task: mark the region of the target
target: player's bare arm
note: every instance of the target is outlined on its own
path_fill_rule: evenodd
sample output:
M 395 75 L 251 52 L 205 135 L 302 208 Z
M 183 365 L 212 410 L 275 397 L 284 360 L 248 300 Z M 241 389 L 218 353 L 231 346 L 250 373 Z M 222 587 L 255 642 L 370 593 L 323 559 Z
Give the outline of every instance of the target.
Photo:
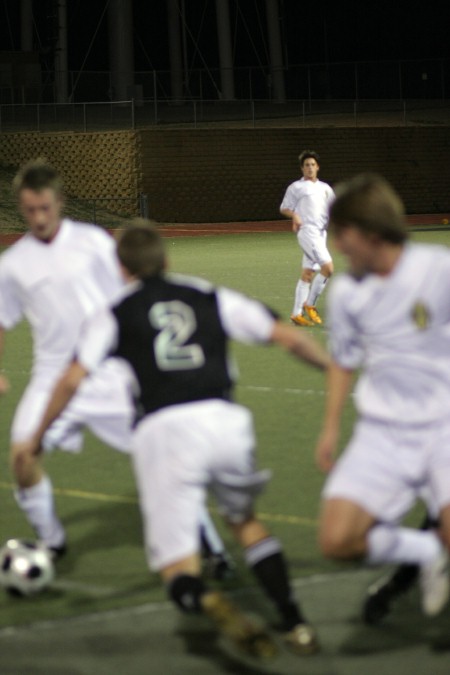
M 315 454 L 316 462 L 318 466 L 322 471 L 326 472 L 330 471 L 334 464 L 339 437 L 341 416 L 352 386 L 353 378 L 353 371 L 348 369 L 343 368 L 333 361 L 328 369 L 327 380 L 327 395 L 325 411 L 322 429 L 316 445 Z
M 325 370 L 330 366 L 331 360 L 326 350 L 316 341 L 304 333 L 300 333 L 294 328 L 280 321 L 276 321 L 273 327 L 271 340 L 284 348 L 293 354 L 298 358 L 320 369 Z
M 9 382 L 7 378 L 3 375 L 0 372 L 0 395 L 3 395 L 8 392 L 9 388 Z M 4 330 L 1 326 L 0 329 L 0 359 L 2 355 L 3 354 L 4 336 Z
M 78 362 L 74 361 L 67 369 L 56 384 L 48 404 L 38 428 L 30 439 L 22 443 L 16 444 L 15 451 L 16 461 L 20 462 L 23 455 L 30 454 L 39 454 L 42 450 L 41 445 L 43 437 L 45 433 L 52 423 L 62 412 L 66 407 L 76 392 L 83 379 L 88 375 L 88 371 Z

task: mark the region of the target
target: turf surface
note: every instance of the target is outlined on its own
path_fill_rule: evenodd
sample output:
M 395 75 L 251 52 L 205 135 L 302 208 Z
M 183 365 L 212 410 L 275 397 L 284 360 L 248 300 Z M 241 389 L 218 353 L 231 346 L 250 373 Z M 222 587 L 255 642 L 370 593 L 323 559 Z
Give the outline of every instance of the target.
M 339 566 L 322 560 L 316 545 L 318 499 L 323 478 L 314 467 L 312 453 L 321 418 L 324 395 L 324 376 L 271 347 L 232 346 L 240 365 L 240 379 L 235 396 L 254 412 L 259 448 L 259 465 L 272 468 L 275 476 L 267 492 L 258 500 L 258 512 L 284 544 L 294 578 L 306 588 L 312 613 L 325 623 L 327 614 L 337 614 L 331 628 L 323 632 L 337 661 L 318 661 L 316 666 L 298 671 L 308 673 L 368 673 L 374 656 L 364 644 L 376 636 L 376 658 L 380 667 L 383 662 L 383 641 L 386 637 L 386 656 L 398 647 L 389 643 L 389 635 L 356 627 L 360 599 L 367 577 L 356 574 L 357 566 Z M 109 449 L 88 434 L 83 454 L 76 456 L 55 452 L 45 461 L 54 483 L 58 510 L 67 527 L 70 546 L 68 555 L 58 566 L 57 580 L 48 592 L 31 599 L 16 600 L 0 593 L 0 633 L 4 650 L 0 658 L 0 673 L 104 673 L 101 653 L 96 654 L 97 667 L 79 665 L 58 670 L 56 664 L 39 666 L 46 639 L 51 644 L 53 630 L 21 633 L 29 637 L 38 657 L 33 669 L 12 669 L 16 646 L 11 642 L 12 653 L 6 648 L 8 628 L 32 626 L 39 622 L 81 617 L 108 611 L 124 611 L 120 630 L 133 642 L 132 608 L 166 602 L 158 578 L 147 571 L 141 543 L 141 526 L 134 484 L 127 457 Z M 297 243 L 289 232 L 167 239 L 172 270 L 207 277 L 216 283 L 232 286 L 266 302 L 286 319 L 289 315 L 299 262 Z M 0 511 L 0 542 L 10 537 L 32 536 L 14 501 L 7 459 L 8 429 L 13 411 L 28 378 L 31 363 L 29 331 L 23 324 L 7 335 L 4 368 L 13 385 L 11 391 L 1 402 Z M 395 624 L 403 652 L 412 654 L 417 637 L 417 625 L 424 626 L 414 595 Z M 430 645 L 449 630 L 444 618 L 426 624 L 425 656 L 420 658 L 431 666 L 425 670 L 404 670 L 412 675 L 420 672 L 443 673 Z M 238 581 L 229 584 L 230 591 L 251 588 L 249 607 L 262 602 L 235 546 L 218 521 L 219 527 L 239 566 Z M 230 669 L 229 664 L 215 664 L 211 670 L 176 670 L 167 662 L 147 672 L 263 672 L 267 671 Z M 340 669 L 338 663 L 343 648 L 359 652 L 361 670 Z M 449 232 L 415 233 L 414 238 L 448 245 Z M 345 417 L 342 443 L 349 434 L 354 415 L 350 404 Z M 332 580 L 333 592 L 314 584 L 318 574 Z M 305 329 L 325 341 L 325 328 Z M 290 666 L 279 663 L 280 669 L 266 672 L 291 673 Z M 345 575 L 355 568 L 355 588 Z M 408 518 L 412 523 L 419 522 L 420 508 Z M 174 652 L 182 659 L 184 646 L 178 645 Z M 155 623 L 149 620 L 149 631 L 158 634 Z M 263 606 L 263 613 L 270 620 L 270 610 Z M 104 645 L 114 639 L 103 634 Z M 89 634 L 96 635 L 96 628 L 89 627 Z M 361 647 L 359 639 L 361 630 L 364 637 Z M 149 651 L 147 665 L 153 662 Z M 168 624 L 178 621 L 171 616 Z M 337 268 L 342 262 L 336 257 Z

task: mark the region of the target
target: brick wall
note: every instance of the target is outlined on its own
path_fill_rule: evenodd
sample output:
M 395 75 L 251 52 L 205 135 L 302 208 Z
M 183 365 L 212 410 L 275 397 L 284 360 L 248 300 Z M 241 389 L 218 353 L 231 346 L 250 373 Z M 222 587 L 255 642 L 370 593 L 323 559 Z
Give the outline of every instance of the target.
M 437 213 L 450 211 L 450 127 L 404 127 L 345 129 L 334 128 L 318 129 L 159 129 L 98 133 L 0 134 L 0 163 L 15 166 L 42 154 L 62 172 L 69 195 L 81 198 L 135 198 L 142 192 L 148 195 L 150 216 L 161 222 L 224 222 L 238 220 L 270 220 L 279 218 L 278 208 L 287 185 L 299 176 L 298 155 L 303 148 L 316 149 L 321 156 L 321 178 L 333 184 L 358 172 L 368 170 L 380 172 L 388 178 L 402 195 L 408 213 Z M 112 200 L 108 207 L 114 209 Z
M 148 194 L 151 216 L 163 222 L 209 222 L 275 219 L 279 217 L 278 208 L 287 185 L 299 176 L 298 154 L 305 148 L 315 149 L 321 156 L 321 177 L 332 185 L 361 171 L 376 171 L 383 174 L 400 191 L 408 213 L 437 213 L 450 211 L 450 127 L 326 129 L 146 130 L 139 133 L 142 191 Z

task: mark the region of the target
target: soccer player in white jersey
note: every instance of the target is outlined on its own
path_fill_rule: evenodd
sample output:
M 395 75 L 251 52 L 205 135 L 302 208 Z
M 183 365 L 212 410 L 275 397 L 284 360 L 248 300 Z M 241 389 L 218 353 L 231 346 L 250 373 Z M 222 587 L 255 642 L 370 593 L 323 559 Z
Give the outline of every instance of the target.
M 401 200 L 388 183 L 377 175 L 363 174 L 342 185 L 330 210 L 330 228 L 337 249 L 348 260 L 348 272 L 336 279 L 329 290 L 327 312 L 332 360 L 323 428 L 316 447 L 317 464 L 323 471 L 331 473 L 324 487 L 320 529 L 321 549 L 326 556 L 337 559 L 363 559 L 370 564 L 403 563 L 419 565 L 423 612 L 427 615 L 438 614 L 448 600 L 449 587 L 447 564 L 450 541 L 450 421 L 448 410 L 450 395 L 450 295 L 447 288 L 450 275 L 450 251 L 445 247 L 408 243 Z M 334 459 L 339 440 L 340 419 L 357 369 L 361 371 L 355 391 L 355 406 L 360 416 L 351 439 L 336 465 Z M 418 498 L 424 500 L 431 515 L 439 518 L 440 530 L 416 530 L 402 526 L 401 520 Z
M 99 227 L 75 222 L 61 216 L 63 205 L 63 192 L 61 179 L 55 170 L 39 159 L 28 164 L 14 178 L 13 187 L 22 214 L 30 230 L 0 258 L 0 348 L 4 331 L 12 328 L 24 317 L 30 322 L 33 339 L 33 363 L 31 379 L 15 413 L 11 433 L 11 465 L 17 483 L 16 500 L 42 541 L 58 555 L 65 552 L 65 531 L 55 513 L 51 480 L 44 471 L 40 457 L 18 457 L 17 444 L 33 432 L 44 410 L 55 382 L 72 357 L 84 320 L 117 297 L 124 287 L 113 238 Z M 49 430 L 44 440 L 45 449 L 56 447 L 72 451 L 80 450 L 82 442 L 81 428 L 87 426 L 108 445 L 125 452 L 129 451 L 134 408 L 118 361 L 109 359 L 99 370 L 92 382 L 85 386 L 62 417 Z M 219 573 L 223 573 L 226 561 L 223 545 L 207 513 L 203 513 L 204 539 L 213 554 Z M 6 377 L 0 374 L 0 394 L 8 390 Z
M 328 210 L 334 196 L 332 188 L 318 178 L 319 168 L 319 156 L 315 151 L 305 150 L 298 156 L 303 177 L 288 186 L 280 207 L 280 214 L 292 220 L 292 227 L 297 236 L 298 242 L 303 252 L 302 268 L 301 275 L 296 287 L 294 304 L 291 319 L 296 325 L 309 326 L 323 323 L 317 310 L 316 303 L 333 271 L 333 261 L 327 246 Z
M 216 623 L 219 629 L 250 654 L 264 657 L 272 655 L 274 646 L 267 633 L 251 623 L 223 594 L 209 590 L 200 577 L 199 547 L 195 524 L 208 487 L 217 500 L 220 511 L 240 544 L 244 547 L 246 561 L 279 611 L 287 644 L 300 654 L 310 654 L 318 648 L 315 631 L 307 622 L 294 599 L 281 546 L 254 515 L 254 501 L 269 479 L 269 471 L 256 471 L 254 461 L 255 438 L 250 411 L 231 401 L 232 380 L 229 368 L 228 343 L 230 337 L 245 342 L 274 342 L 322 370 L 330 363 L 327 353 L 309 337 L 282 323 L 263 305 L 229 289 L 215 288 L 203 280 L 167 274 L 163 241 L 154 227 L 147 223 L 133 223 L 122 235 L 118 244 L 118 255 L 130 283 L 129 293 L 110 311 L 99 314 L 86 326 L 76 351 L 77 357 L 57 385 L 42 422 L 31 441 L 22 445 L 22 455 L 38 451 L 46 430 L 81 385 L 110 353 L 129 362 L 131 381 L 137 381 L 139 418 L 134 434 L 132 455 L 144 524 L 146 550 L 150 566 L 159 571 L 172 600 L 184 611 L 203 611 Z

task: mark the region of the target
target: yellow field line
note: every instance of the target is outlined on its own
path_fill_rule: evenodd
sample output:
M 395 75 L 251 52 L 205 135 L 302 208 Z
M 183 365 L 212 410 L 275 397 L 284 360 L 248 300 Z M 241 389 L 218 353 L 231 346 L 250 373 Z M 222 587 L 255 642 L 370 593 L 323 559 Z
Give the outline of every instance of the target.
M 60 496 L 64 496 L 94 501 L 98 501 L 114 503 L 138 504 L 137 497 L 129 497 L 118 495 L 84 491 L 73 489 L 68 489 L 53 487 L 54 494 Z M 275 522 L 292 525 L 299 525 L 309 527 L 316 527 L 318 522 L 314 519 L 299 516 L 280 514 L 271 514 L 258 512 L 257 516 L 263 521 L 270 522 Z M 4 489 L 13 490 L 15 486 L 10 483 L 0 481 L 0 489 Z

